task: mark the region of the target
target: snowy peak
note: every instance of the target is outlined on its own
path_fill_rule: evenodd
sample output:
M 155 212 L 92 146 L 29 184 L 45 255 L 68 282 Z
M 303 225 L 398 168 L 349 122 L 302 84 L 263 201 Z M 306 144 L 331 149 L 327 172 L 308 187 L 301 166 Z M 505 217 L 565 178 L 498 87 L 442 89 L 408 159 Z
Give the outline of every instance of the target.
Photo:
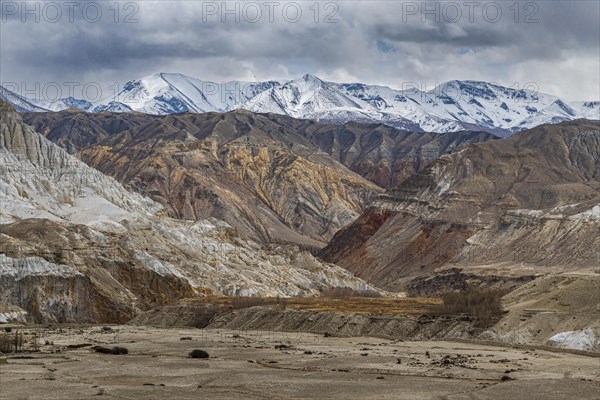
M 129 106 L 123 103 L 116 101 L 111 101 L 101 105 L 95 107 L 93 110 L 95 112 L 100 112 L 105 111 L 121 113 L 130 112 L 134 110 Z
M 185 75 L 174 73 L 160 73 L 125 83 L 123 88 L 115 97 L 103 100 L 95 106 L 94 111 L 110 110 L 109 111 L 131 110 L 160 115 L 189 112 L 219 112 L 232 110 L 242 103 L 254 97 L 259 93 L 278 84 L 277 82 L 249 82 L 235 81 L 220 83 L 199 80 Z
M 320 85 L 324 82 L 321 79 L 316 76 L 309 74 L 305 74 L 301 79 L 304 81 L 309 83 L 313 85 Z
M 256 112 L 274 112 L 301 118 L 328 120 L 335 122 L 360 121 L 379 122 L 405 129 L 444 132 L 460 131 L 466 129 L 476 129 L 504 135 L 544 123 L 554 123 L 569 119 L 586 118 L 599 119 L 597 102 L 590 102 L 574 105 L 553 96 L 522 88 L 510 88 L 482 81 L 452 81 L 439 85 L 431 91 L 422 91 L 417 89 L 395 90 L 388 87 L 355 83 L 341 84 L 323 81 L 311 75 L 306 75 L 301 78 L 287 82 L 264 93 L 242 106 Z
M 600 119 L 600 101 L 588 101 L 586 102 L 574 102 L 570 103 L 574 110 L 576 111 L 578 118 L 584 118 L 589 119 L 596 120 Z
M 78 109 L 84 111 L 89 111 L 93 106 L 93 104 L 86 100 L 81 99 L 77 99 L 72 97 L 65 98 L 47 101 L 38 100 L 34 100 L 35 104 L 45 109 L 52 111 L 62 111 L 68 109 Z
M 0 85 L 0 99 L 9 104 L 18 112 L 46 112 L 50 110 L 38 106 L 30 100 L 15 93 L 7 89 Z
M 47 100 L 29 99 L 19 95 L 1 86 L 0 87 L 0 99 L 10 104 L 19 112 L 37 112 L 60 111 L 71 108 L 78 109 L 85 111 L 89 111 L 93 106 L 93 104 L 87 100 L 77 99 L 73 97 L 69 97 L 60 99 Z
M 325 113 L 334 113 L 338 110 L 363 110 L 363 105 L 340 91 L 337 84 L 323 81 L 311 75 L 306 75 L 301 78 L 289 81 L 281 85 L 275 86 L 242 104 L 241 108 L 256 112 L 273 112 L 287 115 L 298 118 L 318 119 Z
M 125 84 L 123 88 L 115 97 L 103 101 L 93 109 L 97 112 L 106 110 L 117 112 L 136 110 L 152 114 L 165 114 L 192 111 L 196 110 L 191 102 L 185 102 L 180 97 L 176 96 L 177 92 L 176 88 L 170 86 L 168 82 L 164 80 L 162 74 L 156 74 L 139 79 L 130 81 Z
M 528 99 L 532 101 L 537 100 L 534 92 L 522 89 L 513 89 L 482 81 L 462 81 L 454 80 L 438 86 L 438 87 L 431 92 L 441 92 L 450 97 L 460 97 L 477 98 L 487 100 L 492 100 L 500 98 L 523 99 Z

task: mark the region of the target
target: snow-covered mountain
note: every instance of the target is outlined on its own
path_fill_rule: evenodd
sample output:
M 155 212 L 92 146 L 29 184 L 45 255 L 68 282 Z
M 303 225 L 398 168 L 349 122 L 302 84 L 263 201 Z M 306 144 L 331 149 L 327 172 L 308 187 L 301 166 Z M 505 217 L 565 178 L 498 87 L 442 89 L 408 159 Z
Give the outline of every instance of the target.
M 104 100 L 95 105 L 94 111 L 98 112 L 106 110 L 120 112 L 133 110 L 151 114 L 166 114 L 186 112 L 193 112 L 230 111 L 237 108 L 260 93 L 273 87 L 278 86 L 279 82 L 261 82 L 257 83 L 236 81 L 221 83 L 200 80 L 180 74 L 160 73 L 126 83 L 123 88 L 116 96 Z
M 132 110 L 155 114 L 166 114 L 184 112 L 228 111 L 241 108 L 260 113 L 270 112 L 300 118 L 336 122 L 358 121 L 379 122 L 406 129 L 445 132 L 457 131 L 467 129 L 481 129 L 501 134 L 505 134 L 533 127 L 543 123 L 553 123 L 579 118 L 600 119 L 600 102 L 569 102 L 554 96 L 529 90 L 508 88 L 490 83 L 477 81 L 449 81 L 427 92 L 416 89 L 396 90 L 388 87 L 355 83 L 348 84 L 328 82 L 311 75 L 281 83 L 273 81 L 257 83 L 233 81 L 219 84 L 195 79 L 179 74 L 160 73 L 127 83 L 124 88 L 117 96 L 105 100 L 96 105 L 95 112 L 107 109 L 114 111 Z
M 88 111 L 93 107 L 93 104 L 89 101 L 72 97 L 50 100 L 31 99 L 20 95 L 0 85 L 0 99 L 11 105 L 19 112 L 37 112 L 60 111 L 71 108 L 76 108 L 81 110 Z
M 300 78 L 284 82 L 271 81 L 263 82 L 232 81 L 223 83 L 198 80 L 181 74 L 159 73 L 128 82 L 118 94 L 85 108 L 77 104 L 68 105 L 96 112 L 107 110 L 115 112 L 125 112 L 136 111 L 160 115 L 187 112 L 220 112 L 243 109 L 259 113 L 276 113 L 304 119 L 314 119 L 335 123 L 353 121 L 378 122 L 404 129 L 419 131 L 450 132 L 465 130 L 483 130 L 503 136 L 545 123 L 554 123 L 581 118 L 600 119 L 600 101 L 570 102 L 551 95 L 531 90 L 510 88 L 479 81 L 450 81 L 426 91 L 416 89 L 398 90 L 384 86 L 370 85 L 359 83 L 336 83 L 324 81 L 313 75 L 306 75 Z M 30 102 L 56 111 L 62 107 L 56 104 L 45 104 Z
M 60 111 L 71 108 L 78 109 L 85 111 L 89 111 L 93 107 L 92 103 L 86 100 L 82 99 L 77 99 L 73 97 L 69 97 L 60 99 L 48 101 L 40 100 L 38 101 L 34 100 L 34 103 L 40 107 L 44 108 L 51 111 Z
M 11 91 L 7 89 L 0 85 L 0 99 L 11 105 L 16 111 L 21 112 L 46 112 L 49 110 L 44 108 L 40 107 L 35 104 L 30 100 Z

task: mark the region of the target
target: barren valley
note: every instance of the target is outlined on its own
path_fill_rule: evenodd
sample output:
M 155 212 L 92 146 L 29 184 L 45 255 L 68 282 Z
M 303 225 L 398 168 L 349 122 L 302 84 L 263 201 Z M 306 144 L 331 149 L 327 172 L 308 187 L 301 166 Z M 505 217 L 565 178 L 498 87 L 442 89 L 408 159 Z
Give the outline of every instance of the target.
M 78 399 L 97 398 L 130 399 L 134 398 L 155 399 L 325 399 L 496 400 L 505 399 L 550 400 L 594 400 L 600 397 L 600 357 L 528 348 L 515 348 L 449 341 L 430 341 L 390 340 L 365 337 L 326 337 L 322 334 L 296 332 L 174 328 L 167 329 L 127 325 L 111 326 L 71 326 L 28 327 L 24 331 L 28 338 L 34 334 L 41 344 L 38 352 L 0 357 L 0 399 Z M 128 354 L 118 355 L 97 353 L 91 347 L 98 346 L 120 346 L 128 349 Z M 187 355 L 193 349 L 206 350 L 210 357 L 205 359 L 192 358 Z

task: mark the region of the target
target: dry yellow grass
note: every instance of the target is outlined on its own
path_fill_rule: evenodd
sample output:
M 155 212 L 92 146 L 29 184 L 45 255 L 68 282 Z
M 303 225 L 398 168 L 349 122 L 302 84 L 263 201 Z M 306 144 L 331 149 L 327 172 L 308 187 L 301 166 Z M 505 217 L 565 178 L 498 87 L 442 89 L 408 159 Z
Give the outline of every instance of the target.
M 254 306 L 271 306 L 299 310 L 322 311 L 331 311 L 361 314 L 398 315 L 417 315 L 430 312 L 430 306 L 442 304 L 439 298 L 393 298 L 387 297 L 377 298 L 355 297 L 334 298 L 322 297 L 276 298 L 241 297 L 202 297 L 204 298 L 186 299 L 182 303 L 206 303 L 234 308 L 244 308 Z

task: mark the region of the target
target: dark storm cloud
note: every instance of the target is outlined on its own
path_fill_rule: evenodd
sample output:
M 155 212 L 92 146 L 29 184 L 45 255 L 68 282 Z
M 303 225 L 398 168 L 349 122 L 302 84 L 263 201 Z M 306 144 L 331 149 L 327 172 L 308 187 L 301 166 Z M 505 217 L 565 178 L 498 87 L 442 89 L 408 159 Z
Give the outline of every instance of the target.
M 452 44 L 458 42 L 475 46 L 499 46 L 516 43 L 526 46 L 539 46 L 544 47 L 550 44 L 559 45 L 590 46 L 598 44 L 598 19 L 600 11 L 596 2 L 574 2 L 565 3 L 559 2 L 524 2 L 519 11 L 514 2 L 486 2 L 499 5 L 500 14 L 492 19 L 485 11 L 473 12 L 472 18 L 464 14 L 455 22 L 451 19 L 445 19 L 443 11 L 439 13 L 440 18 L 423 12 L 418 16 L 404 17 L 405 23 L 395 18 L 385 21 L 375 22 L 378 34 L 399 40 L 426 43 L 443 43 Z M 527 8 L 527 4 L 536 4 L 535 9 Z
M 253 3 L 262 7 L 263 15 L 253 23 L 249 21 L 254 16 L 246 3 L 238 3 L 238 10 L 226 16 L 220 2 L 120 2 L 118 17 L 110 8 L 114 2 L 99 3 L 103 8 L 102 18 L 93 23 L 76 9 L 71 22 L 66 14 L 54 24 L 42 19 L 37 23 L 30 17 L 23 22 L 22 9 L 17 12 L 2 3 L 1 28 L 0 81 L 25 83 L 29 88 L 36 82 L 98 82 L 105 86 L 162 71 L 180 72 L 206 80 L 253 79 L 285 79 L 308 73 L 316 74 L 325 79 L 342 81 L 357 80 L 399 87 L 405 82 L 422 82 L 428 86 L 451 79 L 481 79 L 505 84 L 536 82 L 541 90 L 574 99 L 593 99 L 599 97 L 600 50 L 599 3 L 594 1 L 568 2 L 522 2 L 515 9 L 514 2 L 476 2 L 467 7 L 464 2 L 384 2 L 322 2 L 316 15 L 312 2 L 299 3 L 303 16 L 294 22 L 295 13 L 281 14 L 282 2 L 270 22 L 262 2 Z M 133 11 L 138 23 L 125 23 L 124 19 Z M 495 11 L 496 5 L 502 9 L 500 17 Z M 235 3 L 229 3 L 228 10 L 235 10 Z

